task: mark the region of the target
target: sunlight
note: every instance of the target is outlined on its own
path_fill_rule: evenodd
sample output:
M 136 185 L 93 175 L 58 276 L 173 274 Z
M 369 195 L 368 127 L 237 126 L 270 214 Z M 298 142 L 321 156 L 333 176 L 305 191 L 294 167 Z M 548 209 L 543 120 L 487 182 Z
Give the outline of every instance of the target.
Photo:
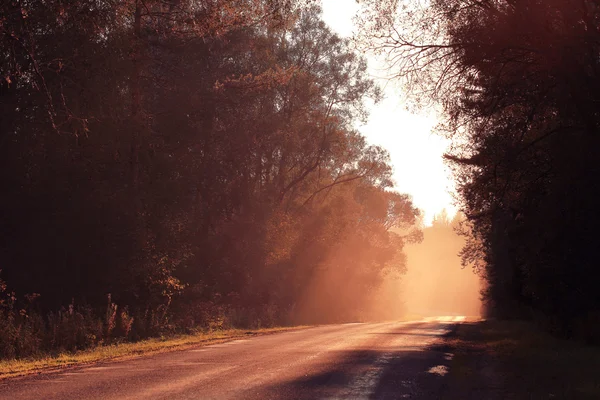
M 0 161 L 0 221 L 0 399 L 133 400 L 160 398 L 311 399 L 461 398 L 476 392 L 478 398 L 600 398 L 597 374 L 600 364 L 600 307 L 598 263 L 600 177 L 600 58 L 600 9 L 594 1 L 425 0 L 67 1 L 0 1 Z
M 394 169 L 394 179 L 398 190 L 412 195 L 414 202 L 424 213 L 424 224 L 429 225 L 435 215 L 445 208 L 451 218 L 455 213 L 456 209 L 453 203 L 454 184 L 450 172 L 444 164 L 442 156 L 449 144 L 448 140 L 431 133 L 438 121 L 433 112 L 414 114 L 406 110 L 400 90 L 386 79 L 382 78 L 385 74 L 379 65 L 383 65 L 375 56 L 368 56 L 370 74 L 384 87 L 385 99 L 378 104 L 371 104 L 370 109 L 371 114 L 367 125 L 357 127 L 372 144 L 382 146 L 389 151 Z M 323 17 L 332 29 L 342 36 L 350 37 L 354 29 L 352 18 L 360 8 L 355 1 L 343 0 L 322 0 Z

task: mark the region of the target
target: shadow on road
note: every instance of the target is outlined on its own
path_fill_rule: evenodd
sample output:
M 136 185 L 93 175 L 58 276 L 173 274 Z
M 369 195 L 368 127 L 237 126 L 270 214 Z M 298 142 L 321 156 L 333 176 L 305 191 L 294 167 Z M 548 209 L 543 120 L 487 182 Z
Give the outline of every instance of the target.
M 260 390 L 266 394 L 266 398 L 315 399 L 434 399 L 445 398 L 445 373 L 450 362 L 449 355 L 451 348 L 444 343 L 453 333 L 453 329 L 446 335 L 419 333 L 389 332 L 372 334 L 399 335 L 407 336 L 407 342 L 401 346 L 389 346 L 376 351 L 370 350 L 341 351 L 336 353 L 333 359 L 312 371 L 301 378 L 277 384 Z M 439 336 L 433 345 L 417 348 L 423 337 Z

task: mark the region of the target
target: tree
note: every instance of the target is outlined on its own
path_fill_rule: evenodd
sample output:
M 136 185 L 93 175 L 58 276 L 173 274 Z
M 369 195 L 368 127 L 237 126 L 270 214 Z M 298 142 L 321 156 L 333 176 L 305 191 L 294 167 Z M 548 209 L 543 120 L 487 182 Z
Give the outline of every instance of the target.
M 598 82 L 597 38 L 598 3 L 594 1 L 571 2 L 565 1 L 461 1 L 433 2 L 428 7 L 411 9 L 399 17 L 409 21 L 406 29 L 393 29 L 398 19 L 392 18 L 376 37 L 376 47 L 388 51 L 393 60 L 400 60 L 398 76 L 405 78 L 409 85 L 441 103 L 448 117 L 445 131 L 455 139 L 454 152 L 446 156 L 455 169 L 465 212 L 474 235 L 464 252 L 466 262 L 482 256 L 488 283 L 487 296 L 493 312 L 506 316 L 529 314 L 544 320 L 548 327 L 562 334 L 592 336 L 600 302 L 590 278 L 595 276 L 593 247 L 589 242 L 595 238 L 596 215 L 591 200 L 597 192 L 593 179 L 596 174 L 598 115 L 594 105 Z M 427 26 L 422 34 L 415 33 Z
M 384 274 L 403 269 L 402 245 L 409 239 L 391 233 L 392 226 L 411 226 L 418 214 L 409 197 L 391 191 L 389 157 L 383 149 L 371 145 L 352 127 L 366 116 L 366 98 L 379 99 L 379 90 L 368 76 L 365 60 L 353 51 L 349 42 L 334 35 L 321 20 L 320 9 L 298 1 L 130 1 L 122 2 L 11 2 L 1 6 L 2 76 L 0 105 L 7 116 L 0 121 L 2 140 L 0 182 L 4 195 L 0 201 L 3 226 L 0 249 L 4 278 L 28 311 L 24 294 L 40 294 L 35 306 L 42 317 L 14 319 L 23 326 L 36 319 L 51 332 L 66 314 L 85 322 L 75 336 L 86 339 L 68 346 L 75 348 L 118 336 L 133 339 L 172 330 L 219 324 L 251 325 L 280 323 L 293 320 L 314 276 L 327 269 L 332 279 L 347 271 L 360 295 L 332 303 L 328 319 L 356 318 L 353 307 L 376 287 Z M 70 303 L 73 314 L 55 313 Z M 39 342 L 51 348 L 41 327 Z

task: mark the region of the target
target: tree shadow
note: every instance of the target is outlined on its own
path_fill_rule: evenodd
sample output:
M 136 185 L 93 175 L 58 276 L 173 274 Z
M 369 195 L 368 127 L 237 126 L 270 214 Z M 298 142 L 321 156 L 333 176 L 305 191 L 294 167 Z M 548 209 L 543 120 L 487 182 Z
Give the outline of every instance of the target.
M 443 340 L 454 333 L 452 331 L 445 335 L 438 335 L 440 340 L 421 349 L 415 349 L 418 345 L 418 341 L 411 346 L 410 342 L 403 346 L 386 347 L 376 350 L 362 350 L 339 351 L 302 377 L 272 385 L 261 390 L 265 398 L 275 399 L 279 398 L 292 399 L 411 399 L 445 399 L 447 390 L 445 371 L 450 364 L 448 353 L 453 349 Z M 431 334 L 392 332 L 387 334 L 393 334 L 419 337 L 436 335 Z

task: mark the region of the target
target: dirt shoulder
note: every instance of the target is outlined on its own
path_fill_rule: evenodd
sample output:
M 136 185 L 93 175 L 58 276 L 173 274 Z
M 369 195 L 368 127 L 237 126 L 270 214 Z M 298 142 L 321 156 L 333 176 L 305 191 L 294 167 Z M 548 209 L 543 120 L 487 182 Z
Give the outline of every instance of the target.
M 446 392 L 453 395 L 447 398 L 465 399 L 600 399 L 600 348 L 588 346 L 581 343 L 557 339 L 539 330 L 532 323 L 516 321 L 481 321 L 477 322 L 466 322 L 458 326 L 455 332 L 447 340 L 446 344 L 453 354 L 448 375 Z

